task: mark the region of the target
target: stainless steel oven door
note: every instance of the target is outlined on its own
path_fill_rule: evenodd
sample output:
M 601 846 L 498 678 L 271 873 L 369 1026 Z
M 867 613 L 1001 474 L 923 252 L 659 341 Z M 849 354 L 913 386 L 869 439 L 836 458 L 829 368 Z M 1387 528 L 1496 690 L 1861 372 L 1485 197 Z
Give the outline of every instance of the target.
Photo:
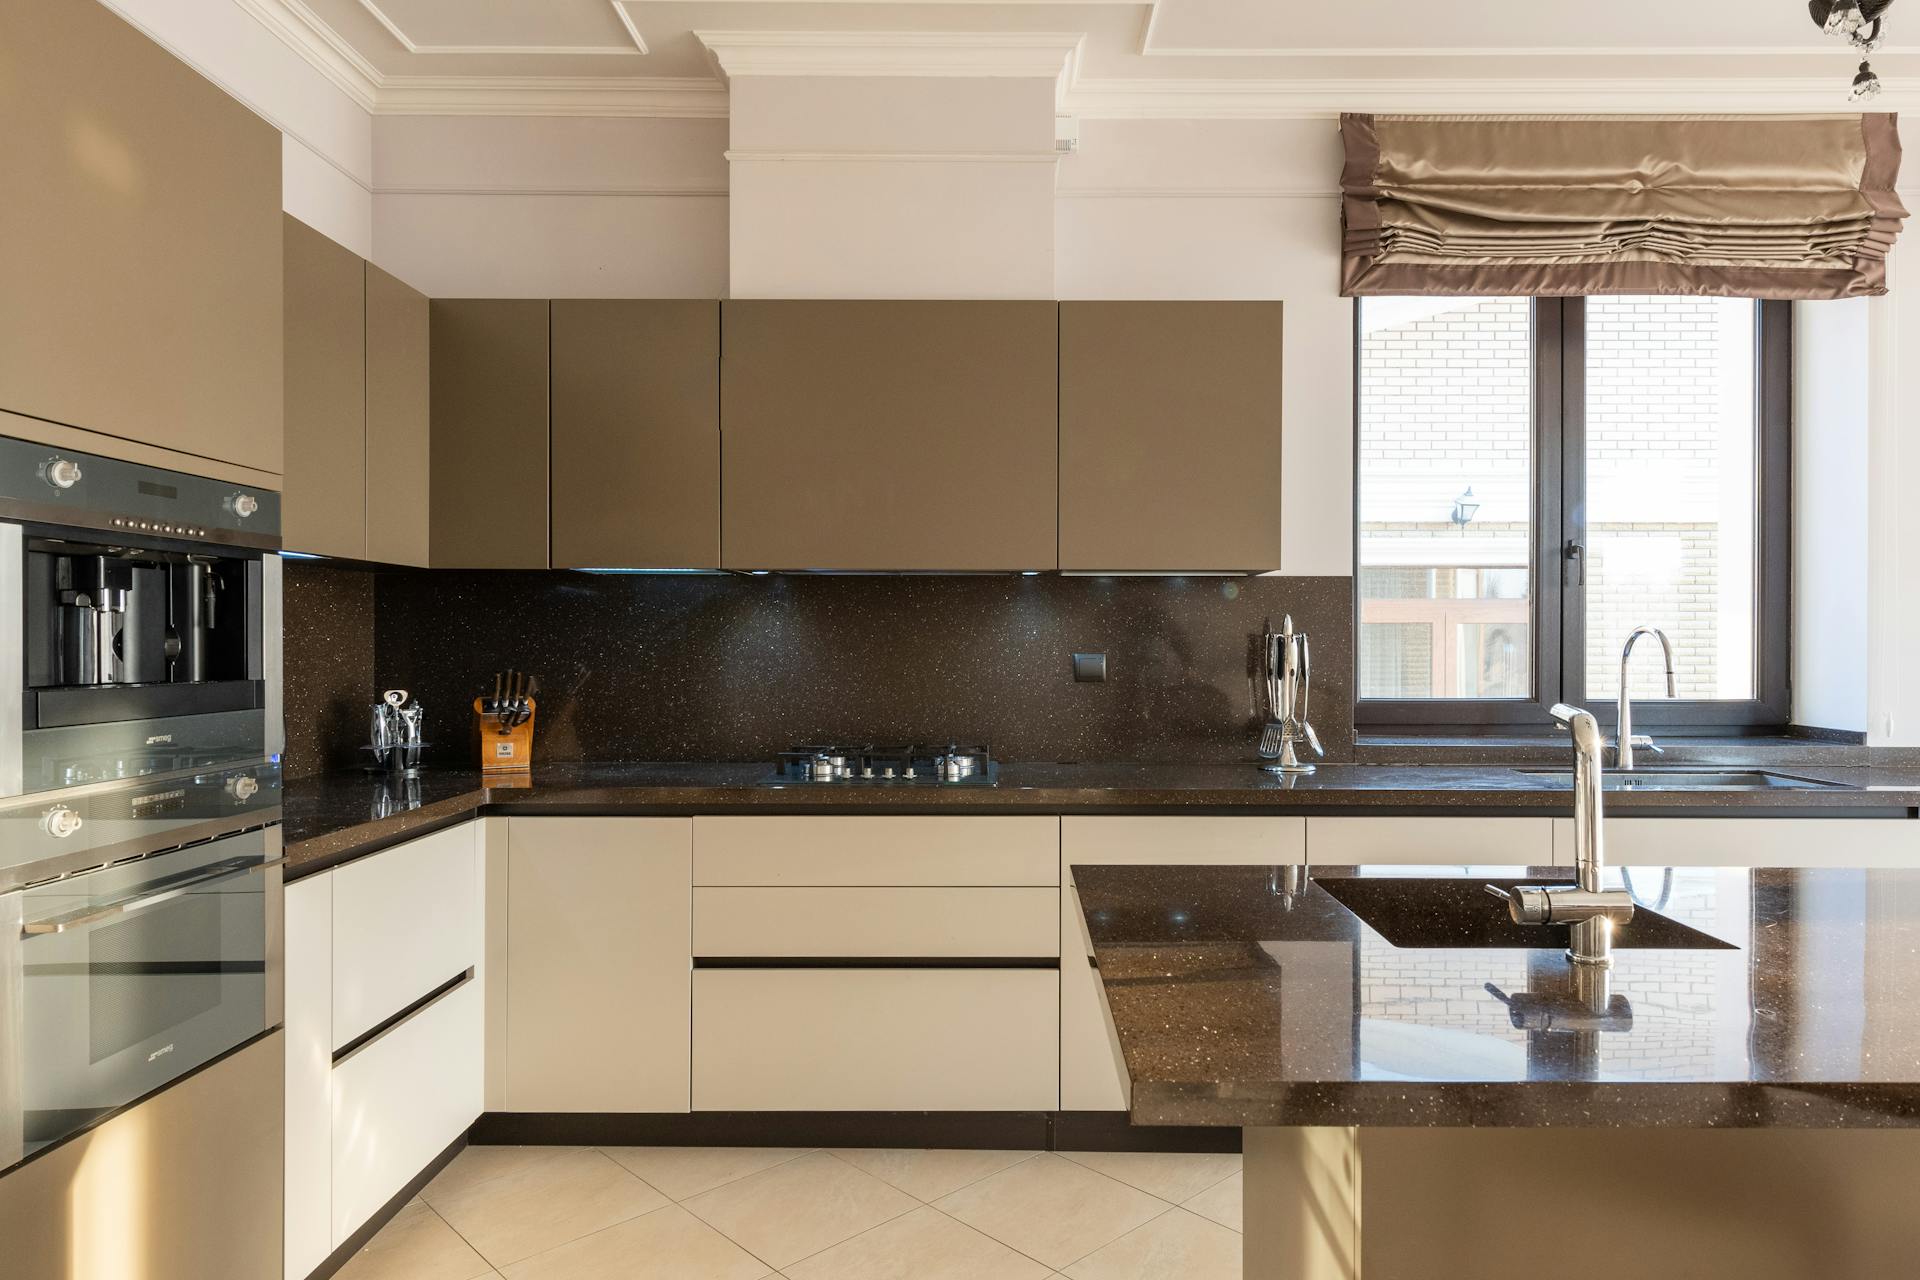
M 269 826 L 21 890 L 0 898 L 0 988 L 0 1017 L 11 1013 L 11 1025 L 0 1027 L 1 1064 L 0 1169 L 90 1127 L 116 1111 L 282 1022 L 280 829 Z

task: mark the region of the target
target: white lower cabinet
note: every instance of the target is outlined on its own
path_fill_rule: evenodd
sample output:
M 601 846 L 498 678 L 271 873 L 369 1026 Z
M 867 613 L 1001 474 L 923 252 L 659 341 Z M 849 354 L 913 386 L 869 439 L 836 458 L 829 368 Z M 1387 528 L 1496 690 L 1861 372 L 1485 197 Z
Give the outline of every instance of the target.
M 333 1037 L 336 1050 L 480 962 L 481 938 L 481 866 L 476 855 L 478 824 L 467 823 L 398 845 L 326 873 L 333 882 L 333 926 L 335 941 Z
M 483 1109 L 485 968 L 480 950 L 484 903 L 477 824 L 468 823 L 378 852 L 334 870 L 311 874 L 286 887 L 284 920 L 286 1059 L 286 1103 L 284 1280 L 303 1280 L 477 1119 Z
M 700 1111 L 1053 1110 L 1058 1104 L 1059 977 L 1055 969 L 728 968 L 695 970 L 693 1106 Z
M 1360 816 L 1344 817 L 1309 817 L 1306 821 L 1307 858 L 1313 865 L 1416 864 L 1459 866 L 1551 865 L 1555 859 L 1554 819 L 1547 817 L 1484 817 L 1465 815 L 1436 817 Z
M 1091 947 L 1072 877 L 1075 864 L 1285 865 L 1304 862 L 1307 850 L 1307 820 L 1299 817 L 1127 816 L 1070 816 L 1061 818 L 1060 1106 L 1061 1110 L 1118 1111 L 1128 1107 L 1128 1087 L 1095 969 L 1091 966 Z
M 1900 818 L 1672 818 L 1621 816 L 1605 819 L 1605 856 L 1614 865 L 1845 868 L 1906 867 L 1920 865 L 1920 821 Z M 1557 861 L 1570 865 L 1573 861 L 1573 825 L 1571 819 L 1558 819 L 1555 825 Z
M 504 1108 L 509 1111 L 685 1112 L 689 1106 L 692 819 L 683 818 L 540 818 L 508 819 Z
M 471 979 L 364 1044 L 334 1065 L 332 1088 L 332 1207 L 334 1243 L 336 1247 L 467 1130 L 483 1111 L 482 992 Z
M 333 1249 L 332 1188 L 332 877 L 324 872 L 296 882 L 285 888 L 283 930 L 286 1035 L 285 1072 L 284 1270 L 287 1280 L 300 1280 L 321 1264 Z

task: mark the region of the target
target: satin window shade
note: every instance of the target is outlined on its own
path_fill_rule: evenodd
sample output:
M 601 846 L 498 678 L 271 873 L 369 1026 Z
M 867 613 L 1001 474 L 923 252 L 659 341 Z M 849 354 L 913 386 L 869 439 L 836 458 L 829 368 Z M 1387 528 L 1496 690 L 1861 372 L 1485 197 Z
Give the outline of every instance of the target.
M 1342 295 L 1563 296 L 1606 294 L 1692 294 L 1774 299 L 1823 299 L 1886 292 L 1885 259 L 1907 212 L 1894 191 L 1901 153 L 1894 114 L 1723 117 L 1483 117 L 1344 114 Z

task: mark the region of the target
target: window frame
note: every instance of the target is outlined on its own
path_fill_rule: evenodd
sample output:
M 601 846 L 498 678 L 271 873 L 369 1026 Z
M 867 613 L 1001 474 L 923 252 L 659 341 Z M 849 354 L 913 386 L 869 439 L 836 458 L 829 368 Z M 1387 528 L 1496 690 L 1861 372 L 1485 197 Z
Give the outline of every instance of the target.
M 1617 720 L 1615 699 L 1589 702 L 1574 691 L 1584 690 L 1586 674 L 1584 586 L 1573 569 L 1570 547 L 1585 547 L 1585 297 L 1532 298 L 1532 547 L 1533 697 L 1520 699 L 1372 699 L 1359 697 L 1361 620 L 1362 454 L 1362 298 L 1353 303 L 1353 606 L 1355 722 L 1361 733 L 1480 736 L 1554 732 L 1548 709 L 1558 701 L 1587 706 L 1605 727 Z M 1684 729 L 1695 736 L 1737 736 L 1778 732 L 1790 723 L 1792 484 L 1792 303 L 1756 301 L 1754 369 L 1756 426 L 1755 698 L 1732 700 L 1635 699 L 1635 725 Z

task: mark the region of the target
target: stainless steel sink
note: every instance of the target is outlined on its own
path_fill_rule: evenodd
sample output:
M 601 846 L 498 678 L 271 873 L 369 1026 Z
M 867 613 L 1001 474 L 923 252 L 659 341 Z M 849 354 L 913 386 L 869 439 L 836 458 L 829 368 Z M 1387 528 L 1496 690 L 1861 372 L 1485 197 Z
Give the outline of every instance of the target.
M 1672 768 L 1603 773 L 1602 780 L 1605 791 L 1744 791 L 1767 790 L 1822 790 L 1839 788 L 1843 785 L 1763 770 Z M 1574 774 L 1569 770 L 1520 770 L 1527 776 L 1571 787 Z

